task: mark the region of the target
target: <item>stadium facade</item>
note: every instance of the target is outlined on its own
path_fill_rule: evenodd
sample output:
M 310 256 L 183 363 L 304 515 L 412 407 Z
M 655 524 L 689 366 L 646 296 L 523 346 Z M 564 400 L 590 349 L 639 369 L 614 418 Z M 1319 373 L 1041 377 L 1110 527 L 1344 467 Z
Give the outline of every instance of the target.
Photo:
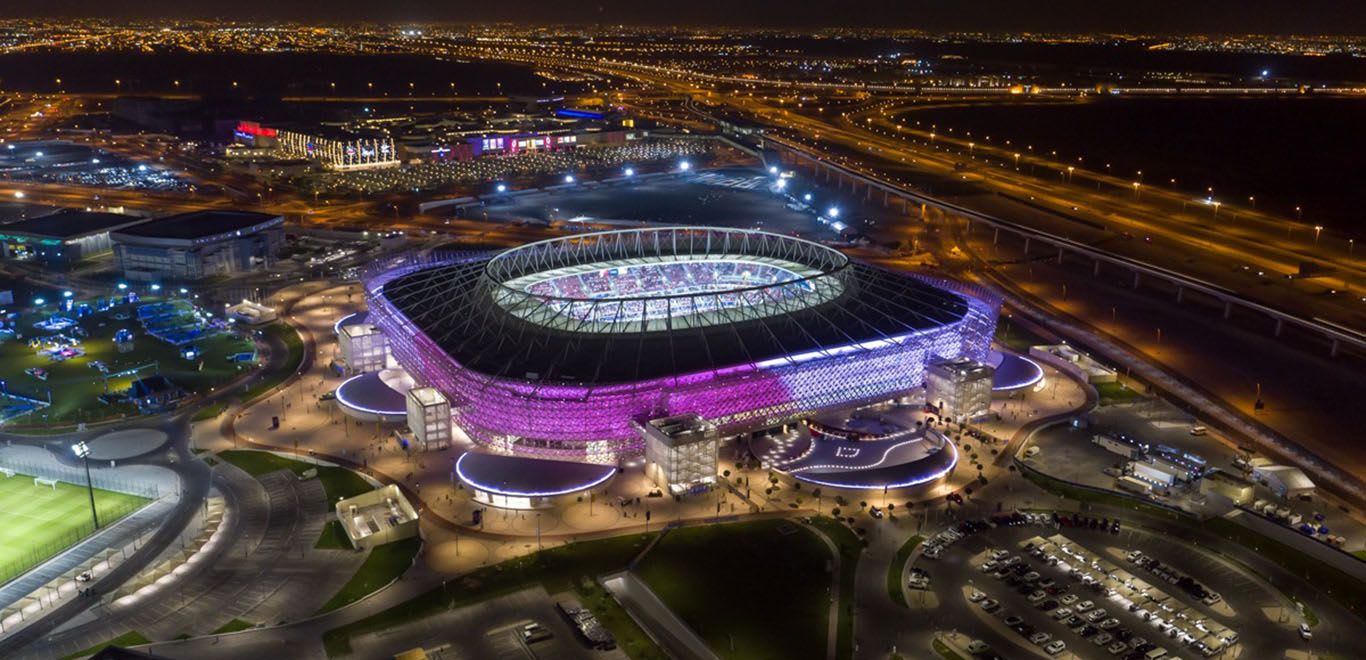
M 986 359 L 1000 301 L 985 290 L 893 272 L 852 260 L 837 250 L 798 238 L 748 230 L 680 227 L 613 231 L 546 240 L 497 254 L 409 254 L 374 265 L 364 277 L 370 320 L 389 336 L 392 355 L 420 384 L 435 387 L 450 397 L 455 420 L 473 440 L 494 450 L 606 463 L 643 452 L 643 442 L 631 422 L 694 412 L 729 434 L 774 427 L 825 409 L 886 401 L 923 385 L 927 363 L 938 358 Z

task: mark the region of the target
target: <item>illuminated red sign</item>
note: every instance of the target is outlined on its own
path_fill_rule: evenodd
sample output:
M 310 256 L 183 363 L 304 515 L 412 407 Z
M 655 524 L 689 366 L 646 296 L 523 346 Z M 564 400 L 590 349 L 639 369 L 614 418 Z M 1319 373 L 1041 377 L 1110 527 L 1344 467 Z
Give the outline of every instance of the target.
M 257 122 L 242 121 L 238 124 L 236 132 L 257 137 L 268 137 L 273 138 L 278 136 L 278 132 L 276 129 L 264 127 Z

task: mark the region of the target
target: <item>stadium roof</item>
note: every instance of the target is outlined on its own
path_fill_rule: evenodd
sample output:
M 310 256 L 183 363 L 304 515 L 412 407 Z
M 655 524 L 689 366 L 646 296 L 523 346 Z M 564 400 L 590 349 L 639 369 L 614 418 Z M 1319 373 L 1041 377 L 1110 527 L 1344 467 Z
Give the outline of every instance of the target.
M 757 318 L 741 318 L 743 312 L 736 311 L 734 323 L 646 332 L 574 333 L 547 327 L 514 316 L 492 299 L 497 286 L 483 276 L 487 258 L 430 267 L 397 277 L 383 286 L 383 297 L 463 367 L 490 376 L 539 382 L 602 384 L 635 382 L 786 358 L 837 347 L 875 344 L 960 321 L 969 313 L 968 302 L 963 296 L 897 273 L 854 262 L 842 271 L 844 290 L 838 297 L 817 305 Z
M 17 234 L 65 240 L 125 228 L 148 221 L 148 218 L 114 213 L 92 212 L 80 210 L 68 210 L 3 226 L 3 233 L 11 235 Z
M 164 217 L 118 231 L 120 235 L 133 237 L 187 240 L 210 237 L 235 231 L 248 229 L 281 217 L 276 215 L 253 212 L 208 210 L 191 212 Z

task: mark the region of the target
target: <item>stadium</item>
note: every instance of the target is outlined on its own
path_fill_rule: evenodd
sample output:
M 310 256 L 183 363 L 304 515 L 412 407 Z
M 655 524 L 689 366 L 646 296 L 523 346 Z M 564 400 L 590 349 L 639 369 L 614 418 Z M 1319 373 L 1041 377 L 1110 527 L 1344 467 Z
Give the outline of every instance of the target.
M 368 319 L 387 336 L 391 355 L 419 384 L 436 388 L 449 397 L 455 421 L 473 441 L 497 452 L 610 464 L 642 453 L 644 443 L 635 425 L 645 420 L 680 414 L 699 414 L 726 435 L 772 428 L 830 409 L 886 401 L 923 385 L 927 361 L 938 358 L 986 359 L 999 303 L 992 295 L 952 283 L 905 275 L 851 260 L 838 250 L 798 238 L 750 230 L 674 227 L 612 231 L 545 240 L 496 254 L 408 254 L 373 266 L 365 277 Z

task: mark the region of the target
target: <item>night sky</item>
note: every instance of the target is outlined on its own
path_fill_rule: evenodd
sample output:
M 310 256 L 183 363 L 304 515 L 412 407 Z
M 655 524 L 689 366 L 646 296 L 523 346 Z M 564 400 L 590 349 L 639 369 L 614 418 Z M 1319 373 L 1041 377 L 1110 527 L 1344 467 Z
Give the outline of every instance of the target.
M 869 25 L 944 30 L 1119 31 L 1237 33 L 1366 33 L 1366 2 L 1359 0 L 773 0 L 505 0 L 498 2 L 459 0 L 0 0 L 0 17 L 48 16 L 234 18 L 244 20 L 289 20 L 313 23 L 342 23 L 369 20 L 387 22 L 428 21 L 461 22 L 503 21 L 691 25 L 810 26 L 833 25 Z

